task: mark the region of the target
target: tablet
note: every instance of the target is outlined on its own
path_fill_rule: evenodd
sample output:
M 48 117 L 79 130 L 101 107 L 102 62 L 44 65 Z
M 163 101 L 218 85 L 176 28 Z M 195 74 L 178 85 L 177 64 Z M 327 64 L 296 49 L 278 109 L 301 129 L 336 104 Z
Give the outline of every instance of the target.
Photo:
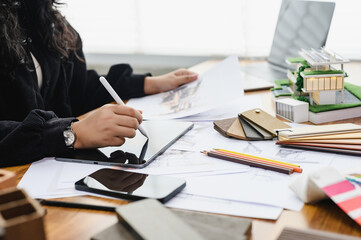
M 166 176 L 160 176 L 143 174 L 130 172 L 114 169 L 109 169 L 105 168 L 97 171 L 76 182 L 75 187 L 77 190 L 90 192 L 104 195 L 129 200 L 138 200 L 148 198 L 156 199 L 163 203 L 169 200 L 182 190 L 187 185 L 184 179 Z
M 142 135 L 138 130 L 136 133 L 136 137 L 129 139 L 127 138 L 124 145 L 115 147 L 108 147 L 96 149 L 80 150 L 69 149 L 66 151 L 57 155 L 55 159 L 59 161 L 76 162 L 82 163 L 95 164 L 136 168 L 142 168 L 146 166 L 173 144 L 178 139 L 186 133 L 193 127 L 193 123 L 189 122 L 171 121 L 154 121 L 145 121 L 141 124 L 148 135 L 148 139 Z

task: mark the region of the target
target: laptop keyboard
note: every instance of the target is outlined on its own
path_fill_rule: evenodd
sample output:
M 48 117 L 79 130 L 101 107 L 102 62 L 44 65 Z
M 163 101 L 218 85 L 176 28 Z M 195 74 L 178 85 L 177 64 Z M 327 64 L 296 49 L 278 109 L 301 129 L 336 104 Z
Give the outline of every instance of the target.
M 243 66 L 241 66 L 241 70 L 247 74 L 260 78 L 267 81 L 273 82 L 276 80 L 283 79 L 287 78 L 286 73 L 277 70 L 270 67 L 271 66 L 267 63 L 257 63 L 255 64 L 251 64 Z

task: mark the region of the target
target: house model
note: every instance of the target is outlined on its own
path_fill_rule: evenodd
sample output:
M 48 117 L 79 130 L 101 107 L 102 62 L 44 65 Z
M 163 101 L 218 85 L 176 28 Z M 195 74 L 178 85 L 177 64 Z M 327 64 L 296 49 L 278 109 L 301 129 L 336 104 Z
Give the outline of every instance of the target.
M 348 76 L 344 69 L 344 64 L 349 63 L 350 60 L 342 57 L 332 51 L 322 47 L 321 49 L 299 50 L 300 57 L 292 58 L 285 60 L 290 65 L 297 65 L 297 71 L 288 71 L 287 76 L 290 80 L 287 89 L 291 90 L 289 94 L 282 94 L 293 100 L 286 100 L 276 99 L 276 114 L 282 117 L 296 122 L 305 121 L 310 121 L 314 123 L 319 123 L 344 119 L 361 116 L 361 97 L 360 95 L 361 87 L 347 83 L 343 80 Z M 308 105 L 307 109 L 303 104 L 295 102 L 300 100 Z M 275 88 L 274 92 L 279 91 L 280 88 Z M 284 86 L 280 87 L 285 90 Z M 284 109 L 290 109 L 287 111 Z
M 293 72 L 289 71 L 288 76 L 294 83 L 298 92 L 307 93 L 309 96 L 310 105 L 321 105 L 343 103 L 344 93 L 344 78 L 348 76 L 344 71 L 343 65 L 350 62 L 350 60 L 346 59 L 331 51 L 325 48 L 321 48 L 320 50 L 313 49 L 309 50 L 304 50 L 298 51 L 302 58 L 298 58 L 302 61 L 293 61 L 289 58 L 286 62 L 289 64 L 298 64 L 297 71 Z M 341 101 L 337 103 L 336 94 L 337 91 L 341 92 Z M 335 67 L 339 66 L 339 68 Z

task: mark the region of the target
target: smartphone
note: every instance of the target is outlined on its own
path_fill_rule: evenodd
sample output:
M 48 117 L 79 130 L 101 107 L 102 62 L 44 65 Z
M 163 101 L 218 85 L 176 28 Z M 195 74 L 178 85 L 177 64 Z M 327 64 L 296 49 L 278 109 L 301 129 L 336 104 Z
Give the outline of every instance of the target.
M 90 192 L 113 197 L 129 200 L 138 200 L 148 198 L 156 199 L 163 203 L 165 203 L 181 191 L 187 185 L 184 179 L 165 176 L 160 176 L 143 174 L 130 172 L 115 169 L 103 168 L 81 179 L 75 183 L 75 187 L 77 190 Z

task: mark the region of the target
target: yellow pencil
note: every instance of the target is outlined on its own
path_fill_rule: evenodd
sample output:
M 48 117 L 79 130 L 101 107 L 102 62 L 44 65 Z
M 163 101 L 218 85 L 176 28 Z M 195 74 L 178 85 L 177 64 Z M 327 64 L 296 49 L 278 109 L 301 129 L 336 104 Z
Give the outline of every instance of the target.
M 295 167 L 299 167 L 301 166 L 289 163 L 273 160 L 269 159 L 256 156 L 246 154 L 242 153 L 235 152 L 227 150 L 221 149 L 215 149 L 213 150 L 227 152 L 229 153 L 236 154 L 243 156 L 251 157 L 261 159 L 267 161 L 276 163 L 283 164 Z

